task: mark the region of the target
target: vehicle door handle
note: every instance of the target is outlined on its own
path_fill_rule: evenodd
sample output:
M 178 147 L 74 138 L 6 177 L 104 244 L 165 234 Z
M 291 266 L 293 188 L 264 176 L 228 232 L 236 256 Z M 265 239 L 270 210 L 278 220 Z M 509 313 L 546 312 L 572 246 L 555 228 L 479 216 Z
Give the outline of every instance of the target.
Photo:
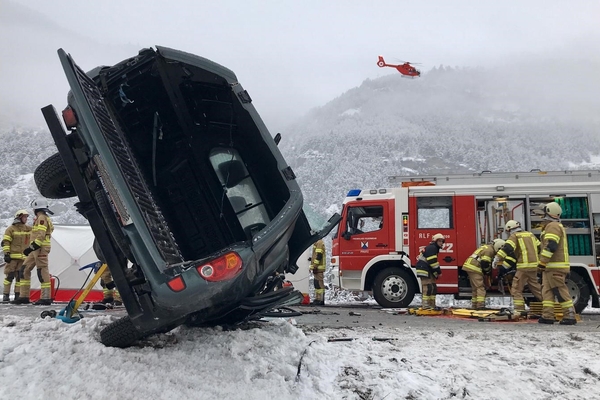
M 455 259 L 449 256 L 447 256 L 443 258 L 444 261 L 450 263 L 448 262 L 455 261 Z
M 388 245 L 389 244 L 379 243 L 375 246 L 378 247 L 388 247 Z

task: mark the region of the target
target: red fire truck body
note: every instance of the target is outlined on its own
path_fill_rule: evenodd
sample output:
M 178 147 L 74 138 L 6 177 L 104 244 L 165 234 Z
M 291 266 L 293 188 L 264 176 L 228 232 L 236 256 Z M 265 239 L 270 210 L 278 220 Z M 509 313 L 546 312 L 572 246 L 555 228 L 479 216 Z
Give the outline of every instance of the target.
M 431 242 L 431 236 L 441 232 L 447 239 L 438 256 L 442 272 L 437 282 L 438 294 L 451 294 L 458 298 L 471 298 L 471 290 L 467 276 L 460 267 L 479 245 L 490 242 L 496 238 L 507 238 L 504 229 L 505 222 L 512 219 L 519 221 L 523 228 L 540 236 L 543 220 L 538 212 L 546 202 L 557 201 L 563 208 L 562 221 L 567 233 L 571 266 L 571 271 L 567 283 L 578 312 L 587 306 L 591 297 L 593 307 L 599 307 L 600 255 L 600 171 L 564 171 L 548 172 L 539 171 L 520 173 L 494 173 L 486 172 L 469 175 L 392 177 L 391 181 L 402 185 L 389 189 L 351 190 L 343 203 L 342 218 L 332 244 L 332 257 L 331 262 L 335 285 L 348 290 L 372 291 L 376 301 L 383 307 L 407 307 L 422 288 L 414 267 L 419 250 Z M 508 289 L 496 277 L 494 270 L 488 295 L 509 295 Z

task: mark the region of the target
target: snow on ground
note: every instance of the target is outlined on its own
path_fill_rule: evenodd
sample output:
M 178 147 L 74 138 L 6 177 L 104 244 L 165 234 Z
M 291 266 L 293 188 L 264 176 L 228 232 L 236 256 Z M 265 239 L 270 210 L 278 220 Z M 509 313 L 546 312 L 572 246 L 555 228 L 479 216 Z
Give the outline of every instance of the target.
M 567 331 L 558 326 L 544 328 L 536 325 L 524 330 L 516 330 L 504 325 L 492 330 L 481 329 L 481 324 L 466 324 L 460 328 L 412 327 L 370 329 L 362 328 L 323 329 L 309 326 L 305 332 L 289 321 L 279 320 L 252 323 L 240 329 L 226 331 L 221 328 L 178 328 L 168 334 L 156 335 L 137 346 L 125 349 L 107 348 L 98 342 L 99 331 L 113 320 L 114 316 L 99 316 L 68 325 L 57 319 L 9 316 L 0 319 L 0 399 L 279 399 L 442 399 L 453 398 L 478 399 L 600 399 L 600 331 Z M 327 341 L 345 337 L 353 341 Z

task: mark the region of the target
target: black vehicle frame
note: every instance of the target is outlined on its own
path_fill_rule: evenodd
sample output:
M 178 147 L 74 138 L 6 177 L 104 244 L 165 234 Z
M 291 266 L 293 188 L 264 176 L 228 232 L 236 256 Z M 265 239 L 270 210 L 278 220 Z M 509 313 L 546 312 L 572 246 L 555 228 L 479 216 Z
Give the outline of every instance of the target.
M 54 155 L 38 167 L 34 176 L 40 192 L 47 197 L 80 197 L 76 207 L 88 220 L 129 315 L 106 327 L 100 334 L 105 345 L 124 347 L 149 334 L 167 331 L 183 323 L 200 325 L 237 322 L 277 306 L 293 304 L 301 301 L 301 294 L 290 288 L 276 290 L 284 273 L 295 273 L 297 259 L 314 241 L 325 236 L 340 220 L 335 214 L 321 230 L 312 229 L 303 211 L 303 197 L 294 175 L 233 72 L 207 59 L 164 47 L 142 49 L 137 55 L 111 67 L 100 67 L 88 73 L 83 72 L 61 48 L 58 53 L 70 86 L 67 108 L 63 112 L 64 129 L 53 106 L 46 106 L 42 111 L 58 149 L 62 163 Z

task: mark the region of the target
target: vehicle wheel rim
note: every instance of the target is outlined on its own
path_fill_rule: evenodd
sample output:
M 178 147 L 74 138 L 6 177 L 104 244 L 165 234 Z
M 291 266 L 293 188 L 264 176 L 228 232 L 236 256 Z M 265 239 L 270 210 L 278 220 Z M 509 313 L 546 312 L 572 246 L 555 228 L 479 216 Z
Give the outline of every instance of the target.
M 393 302 L 399 302 L 406 296 L 408 289 L 406 282 L 400 277 L 396 275 L 393 275 L 388 277 L 382 282 L 381 289 L 383 295 L 386 300 Z
M 579 301 L 580 295 L 580 289 L 578 285 L 573 281 L 568 279 L 566 282 L 566 285 L 574 305 Z

